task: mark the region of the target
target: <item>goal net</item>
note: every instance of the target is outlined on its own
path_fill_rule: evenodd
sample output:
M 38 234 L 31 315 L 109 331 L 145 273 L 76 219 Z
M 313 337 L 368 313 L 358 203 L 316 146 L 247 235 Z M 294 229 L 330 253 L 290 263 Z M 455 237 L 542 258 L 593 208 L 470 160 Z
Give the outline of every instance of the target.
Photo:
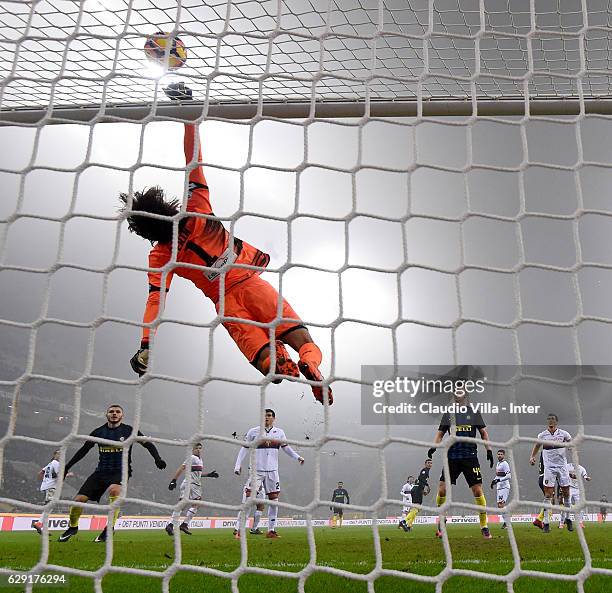
M 52 515 L 64 515 L 86 474 L 64 480 L 50 504 L 43 506 L 28 482 L 58 447 L 65 462 L 104 419 L 104 409 L 113 402 L 125 406 L 126 420 L 156 445 L 172 470 L 189 459 L 192 443 L 203 441 L 205 468 L 217 468 L 222 479 L 206 481 L 199 515 L 229 519 L 253 511 L 255 499 L 239 504 L 245 478 L 229 477 L 247 429 L 262 421 L 265 408 L 274 408 L 292 446 L 307 460 L 302 469 L 281 456 L 282 493 L 278 515 L 304 526 L 303 557 L 297 564 L 254 556 L 243 526 L 237 563 L 194 561 L 183 550 L 177 533 L 165 561 L 123 562 L 111 537 L 97 566 L 63 563 L 46 536 L 30 566 L 3 564 L 0 571 L 58 572 L 91 579 L 99 591 L 105 578 L 125 574 L 155 579 L 166 591 L 181 572 L 220 578 L 235 591 L 252 575 L 293 579 L 301 592 L 319 575 L 356 580 L 372 591 L 386 578 L 452 592 L 454 576 L 505 584 L 510 592 L 525 577 L 554 579 L 584 590 L 590 579 L 612 578 L 610 559 L 591 548 L 584 531 L 578 528 L 572 552 L 547 566 L 535 550 L 525 552 L 518 529 L 508 530 L 505 568 L 496 572 L 485 556 L 465 559 L 443 522 L 439 557 L 430 566 L 394 560 L 385 530 L 401 512 L 400 486 L 423 463 L 439 423 L 396 423 L 388 413 L 371 422 L 362 414 L 374 377 L 395 378 L 433 365 L 446 370 L 459 364 L 491 365 L 501 393 L 521 403 L 520 383 L 537 376 L 568 400 L 539 398 L 548 408 L 521 425 L 500 418 L 488 428 L 491 448 L 506 448 L 513 471 L 510 513 L 529 521 L 543 504 L 536 473 L 526 461 L 553 405 L 568 412 L 560 424 L 578 438 L 568 457 L 600 475 L 593 489 L 580 479 L 581 501 L 571 513 L 610 507 L 598 499 L 612 484 L 604 469 L 609 463 L 611 438 L 605 402 L 599 416 L 581 397 L 577 386 L 585 377 L 596 382 L 598 397 L 610 393 L 612 259 L 610 42 L 612 9 L 605 1 L 489 0 L 355 0 L 315 1 L 0 0 L 0 219 L 0 510 L 42 517 L 45 534 Z M 175 278 L 156 328 L 148 374 L 138 380 L 127 363 L 140 342 L 149 246 L 128 232 L 117 195 L 157 185 L 186 204 L 187 188 L 181 123 L 197 122 L 214 213 L 232 233 L 272 256 L 263 276 L 292 304 L 323 351 L 322 374 L 334 391 L 335 405 L 320 407 L 304 379 L 276 384 L 249 365 L 221 325 L 226 319 L 194 288 Z M 345 566 L 320 550 L 319 524 L 328 520 L 331 490 L 353 479 L 345 511 L 371 526 L 370 560 Z M 167 480 L 136 447 L 134 477 L 118 499 L 124 515 L 166 516 L 189 505 L 167 490 Z M 478 515 L 479 508 L 463 482 L 448 487 L 446 504 L 438 509 L 435 494 L 440 469 L 449 470 L 447 450 L 458 438 L 455 424 L 434 457 L 431 495 L 424 499 L 416 524 Z M 171 73 L 144 58 L 144 41 L 157 31 L 186 44 L 187 64 Z M 194 90 L 191 101 L 170 102 L 161 89 L 180 80 Z M 489 483 L 495 469 L 483 470 L 490 518 L 500 515 Z M 83 504 L 84 514 L 113 516 L 115 506 Z M 561 365 L 567 373 L 551 377 L 550 368 Z M 463 527 L 479 538 L 477 525 Z

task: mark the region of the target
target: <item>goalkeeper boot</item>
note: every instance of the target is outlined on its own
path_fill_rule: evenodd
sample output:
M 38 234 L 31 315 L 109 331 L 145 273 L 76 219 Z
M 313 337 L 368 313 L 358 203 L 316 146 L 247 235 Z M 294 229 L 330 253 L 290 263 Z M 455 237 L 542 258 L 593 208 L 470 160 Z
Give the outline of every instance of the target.
M 288 378 L 290 377 L 297 378 L 299 377 L 300 373 L 298 366 L 291 358 L 284 344 L 280 340 L 276 340 L 275 347 L 276 366 L 275 373 L 278 375 L 282 375 Z M 273 383 L 277 384 L 281 382 L 283 378 L 279 378 L 272 381 Z
M 173 536 L 174 530 L 173 524 L 172 523 L 168 523 L 165 528 L 166 533 L 170 536 Z
M 568 531 L 572 532 L 573 530 L 574 532 L 573 522 L 571 519 L 567 518 L 566 518 L 564 522 L 567 527 Z
M 275 530 L 271 530 L 267 532 L 266 537 L 267 538 L 280 538 L 280 537 Z
M 543 529 L 543 522 L 539 519 L 536 518 L 533 522 L 533 525 L 540 529 Z
M 323 377 L 315 364 L 309 361 L 301 361 L 298 363 L 299 369 L 306 379 L 319 382 L 323 381 Z M 323 404 L 324 404 L 324 391 L 323 393 L 324 386 L 315 385 L 311 385 L 312 392 L 316 400 Z M 328 391 L 329 405 L 333 405 L 333 395 L 330 387 L 325 387 Z
M 240 531 L 238 529 L 234 529 L 233 531 L 233 535 L 235 539 L 240 539 Z
M 63 533 L 59 536 L 58 540 L 59 542 L 63 542 L 67 541 L 72 537 L 78 533 L 79 528 L 77 527 L 68 527 L 68 529 Z
M 188 525 L 188 524 L 184 522 L 182 523 L 181 523 L 179 527 L 180 531 L 188 535 L 192 535 L 192 532 L 189 530 Z
M 482 536 L 486 539 L 492 539 L 492 536 L 488 527 L 483 527 L 481 530 Z
M 409 532 L 409 529 L 407 524 L 405 520 L 403 520 L 399 522 L 399 524 L 400 528 L 404 530 L 405 532 Z
M 36 530 L 39 535 L 42 535 L 42 523 L 39 521 L 33 520 L 31 524 L 31 527 Z

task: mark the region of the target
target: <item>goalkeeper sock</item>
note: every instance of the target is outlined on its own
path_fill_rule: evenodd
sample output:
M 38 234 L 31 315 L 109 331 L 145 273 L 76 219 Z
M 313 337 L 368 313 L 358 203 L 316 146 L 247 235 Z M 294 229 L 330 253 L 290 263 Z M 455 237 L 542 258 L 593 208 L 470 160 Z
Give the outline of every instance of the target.
M 268 511 L 268 531 L 275 531 L 275 527 L 278 513 L 278 507 L 271 505 L 270 504 Z
M 69 516 L 69 527 L 78 527 L 79 519 L 82 513 L 82 508 L 77 506 L 70 507 Z
M 118 505 L 114 510 L 114 512 L 112 522 L 113 529 L 118 518 L 120 513 L 120 509 Z M 118 496 L 109 496 L 109 501 L 111 504 L 119 498 Z
M 253 529 L 257 529 L 262 516 L 262 512 L 258 510 L 257 509 L 254 513 L 253 528 L 252 526 Z
M 544 519 L 545 512 L 544 508 L 542 508 L 537 517 L 538 520 L 542 522 Z
M 446 499 L 446 496 L 442 496 L 438 494 L 436 500 L 436 502 L 437 506 L 441 506 L 445 503 Z
M 298 352 L 300 361 L 305 362 L 311 362 L 318 368 L 321 363 L 322 359 L 322 354 L 320 350 L 314 342 L 310 342 L 305 344 L 300 347 Z
M 480 527 L 484 528 L 488 526 L 488 519 L 486 511 L 479 513 Z M 480 506 L 486 506 L 486 498 L 484 494 L 478 497 L 475 497 L 475 503 Z
M 412 508 L 408 514 L 407 517 L 407 523 L 409 527 L 411 527 L 416 517 L 420 510 L 416 508 Z

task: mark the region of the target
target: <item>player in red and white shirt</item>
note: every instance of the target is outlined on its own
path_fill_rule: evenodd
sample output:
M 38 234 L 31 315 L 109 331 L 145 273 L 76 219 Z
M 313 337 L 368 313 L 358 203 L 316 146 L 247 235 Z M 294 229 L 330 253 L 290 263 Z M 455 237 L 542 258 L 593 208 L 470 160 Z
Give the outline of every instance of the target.
M 304 460 L 291 446 L 286 443 L 286 435 L 282 429 L 274 426 L 275 412 L 271 409 L 266 409 L 265 414 L 264 431 L 260 435 L 260 426 L 255 426 L 248 431 L 245 437 L 246 443 L 256 443 L 255 462 L 255 484 L 251 483 L 250 477 L 245 487 L 246 497 L 250 496 L 252 491 L 258 492 L 261 488 L 270 501 L 278 500 L 280 492 L 280 480 L 278 470 L 278 455 L 279 449 L 302 465 Z M 268 505 L 268 531 L 265 537 L 272 538 L 279 537 L 275 529 L 278 510 L 277 505 Z M 234 470 L 236 475 L 240 475 L 243 461 L 249 453 L 249 447 L 242 446 L 237 457 Z M 243 514 L 239 513 L 237 529 L 234 533 L 238 538 Z
M 201 477 L 218 478 L 219 474 L 214 470 L 204 475 L 203 470 L 202 451 L 203 447 L 201 443 L 196 443 L 193 448 L 189 463 L 190 472 L 185 477 L 181 483 L 179 490 L 181 499 L 186 499 L 192 501 L 202 500 L 202 490 Z M 189 526 L 190 521 L 197 512 L 197 506 L 194 505 L 188 508 L 183 521 L 179 526 L 180 531 L 188 535 L 192 535 Z M 165 530 L 171 537 L 174 532 L 174 523 L 179 521 L 181 513 L 180 510 L 175 510 L 172 514 L 172 520 L 166 525 Z M 169 484 L 168 489 L 172 491 L 176 488 L 178 478 L 186 471 L 187 466 L 184 462 L 177 470 L 173 478 Z
M 530 464 L 535 465 L 537 452 L 542 447 L 542 455 L 544 467 L 544 502 L 546 510 L 542 527 L 545 533 L 549 533 L 552 513 L 551 509 L 546 507 L 553 504 L 554 491 L 557 480 L 563 494 L 563 505 L 569 508 L 570 486 L 570 479 L 566 455 L 566 447 L 573 437 L 566 431 L 558 428 L 558 418 L 556 414 L 549 414 L 547 418 L 548 428 L 537 436 L 538 440 L 545 441 L 543 445 L 539 443 L 535 444 L 531 453 Z M 569 531 L 573 531 L 573 523 L 568 517 L 565 521 Z
M 511 469 L 508 463 L 505 459 L 505 450 L 501 449 L 497 451 L 497 456 L 498 460 L 496 468 L 496 477 L 491 484 L 491 488 L 497 486 L 497 506 L 501 509 L 505 508 L 510 492 Z M 502 529 L 507 528 L 506 514 L 503 514 L 499 516 L 502 523 Z
M 57 485 L 57 481 L 60 470 L 60 450 L 56 450 L 53 454 L 52 460 L 38 472 L 38 478 L 41 480 L 40 491 L 44 493 L 44 505 L 48 504 L 52 499 L 55 493 Z M 42 518 L 32 521 L 31 527 L 41 534 L 43 525 Z M 70 477 L 74 475 L 71 471 L 64 477 Z
M 579 505 L 581 501 L 579 480 L 590 481 L 592 478 L 588 474 L 586 470 L 582 465 L 578 465 L 576 470 L 574 463 L 568 463 L 568 469 L 570 477 L 570 501 L 571 506 Z M 584 527 L 584 512 L 582 507 L 579 512 L 579 522 L 581 527 Z M 564 520 L 569 518 L 569 512 L 564 512 L 561 518 Z

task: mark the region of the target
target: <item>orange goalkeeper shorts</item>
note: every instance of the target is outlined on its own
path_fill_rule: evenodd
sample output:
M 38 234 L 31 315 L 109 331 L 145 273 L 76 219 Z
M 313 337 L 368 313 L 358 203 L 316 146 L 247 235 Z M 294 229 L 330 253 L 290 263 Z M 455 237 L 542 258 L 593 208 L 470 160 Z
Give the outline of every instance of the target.
M 304 326 L 300 319 L 286 299 L 282 299 L 282 307 L 281 318 L 278 318 L 278 309 L 279 295 L 276 289 L 258 275 L 254 275 L 230 288 L 225 294 L 224 303 L 224 317 L 232 317 L 266 323 L 278 320 L 274 328 L 275 339 L 281 339 L 286 334 L 293 330 Z M 227 321 L 222 323 L 241 351 L 250 362 L 254 365 L 259 354 L 266 346 L 270 346 L 270 329 L 236 321 Z M 220 301 L 216 306 L 218 314 L 220 309 Z

